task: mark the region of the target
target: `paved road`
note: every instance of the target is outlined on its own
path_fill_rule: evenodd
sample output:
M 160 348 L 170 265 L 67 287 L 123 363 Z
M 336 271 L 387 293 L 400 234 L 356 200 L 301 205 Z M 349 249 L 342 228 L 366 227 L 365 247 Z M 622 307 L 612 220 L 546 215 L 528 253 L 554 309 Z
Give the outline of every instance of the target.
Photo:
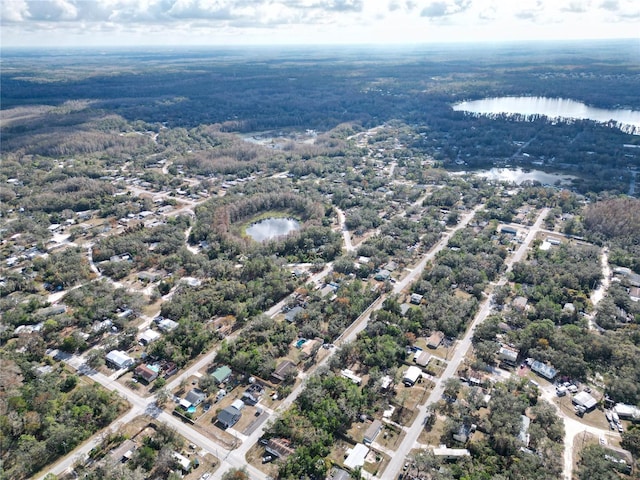
M 475 317 L 463 338 L 456 343 L 454 353 L 442 375 L 435 381 L 435 385 L 424 404 L 418 407 L 419 412 L 416 419 L 406 432 L 405 438 L 392 457 L 381 478 L 396 478 L 402 470 L 406 457 L 415 446 L 418 438 L 423 428 L 423 422 L 428 408 L 438 402 L 442 397 L 446 380 L 450 378 L 455 378 L 460 365 L 470 349 L 472 336 L 476 326 L 484 321 L 491 311 L 493 292 L 482 301 Z M 518 249 L 505 263 L 507 267 L 506 272 L 510 271 L 514 263 L 521 261 L 528 249 L 529 244 L 534 238 L 549 210 L 544 208 L 540 213 L 537 220 Z M 504 274 L 496 286 L 504 285 L 506 281 Z M 465 216 L 466 222 L 470 220 Z

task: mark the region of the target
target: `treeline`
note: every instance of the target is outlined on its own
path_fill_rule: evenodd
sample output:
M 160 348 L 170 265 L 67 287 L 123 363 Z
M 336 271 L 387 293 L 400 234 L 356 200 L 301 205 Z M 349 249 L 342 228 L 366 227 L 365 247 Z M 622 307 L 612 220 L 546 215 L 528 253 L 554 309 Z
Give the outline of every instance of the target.
M 287 355 L 292 343 L 297 337 L 297 327 L 287 322 L 278 322 L 265 315 L 261 315 L 252 320 L 243 331 L 242 336 L 235 340 L 222 342 L 215 359 L 216 363 L 229 365 L 233 370 L 248 376 L 255 375 L 267 380 L 276 368 L 276 360 Z
M 59 290 L 66 289 L 79 283 L 88 281 L 92 276 L 87 260 L 80 247 L 70 247 L 61 252 L 51 254 L 46 257 L 36 257 L 33 262 L 32 267 L 37 274 L 36 280 L 42 282 L 47 286 L 49 290 Z
M 26 479 L 54 460 L 69 453 L 79 444 L 94 433 L 110 424 L 121 412 L 125 405 L 116 394 L 108 392 L 95 384 L 78 386 L 78 377 L 68 373 L 61 367 L 55 367 L 51 373 L 35 376 L 34 365 L 24 360 L 19 354 L 10 359 L 4 357 L 2 372 L 4 389 L 0 399 L 0 448 L 3 464 L 4 478 Z
M 544 480 L 561 475 L 564 431 L 563 425 L 553 406 L 538 398 L 538 391 L 525 380 L 509 380 L 504 383 L 497 383 L 492 390 L 488 416 L 481 415 L 479 410 L 482 405 L 482 394 L 472 389 L 462 393 L 463 400 L 458 401 L 448 408 L 447 417 L 443 439 L 448 445 L 455 444 L 452 436 L 464 425 L 476 424 L 484 436 L 474 435 L 466 445 L 471 454 L 470 460 L 459 462 L 452 467 L 453 478 L 468 478 L 468 477 L 505 479 Z M 528 442 L 518 436 L 522 428 L 523 416 L 528 413 L 532 419 L 526 435 Z
M 534 309 L 529 310 L 529 318 L 534 319 L 550 319 L 557 323 L 575 322 L 577 318 L 577 312 L 584 311 L 587 306 L 589 293 L 600 281 L 602 277 L 602 272 L 600 264 L 599 251 L 598 247 L 562 244 L 547 251 L 535 248 L 528 262 L 518 262 L 513 266 L 512 279 L 516 284 L 516 288 L 534 304 Z M 567 312 L 564 308 L 567 303 L 573 303 L 574 308 Z
M 325 371 L 308 379 L 304 389 L 291 408 L 277 418 L 265 433 L 266 437 L 289 438 L 296 450 L 278 467 L 278 479 L 325 478 L 329 467 L 325 460 L 338 437 L 344 435 L 358 416 L 373 400 L 374 396 L 363 391 L 352 382 L 329 371 Z
M 632 198 L 611 198 L 591 204 L 582 213 L 584 226 L 588 236 L 597 242 L 607 242 L 612 244 L 610 261 L 615 264 L 630 268 L 640 274 L 640 200 Z

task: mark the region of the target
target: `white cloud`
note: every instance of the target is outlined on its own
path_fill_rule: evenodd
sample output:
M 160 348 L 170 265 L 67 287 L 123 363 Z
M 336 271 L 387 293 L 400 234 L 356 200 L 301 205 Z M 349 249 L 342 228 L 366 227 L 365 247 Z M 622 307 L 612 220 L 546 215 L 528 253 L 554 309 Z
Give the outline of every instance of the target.
M 235 43 L 398 43 L 406 42 L 507 40 L 571 38 L 637 38 L 637 25 L 640 14 L 640 0 L 347 0 L 0 0 L 1 7 L 2 41 L 4 45 L 69 44 L 75 42 L 94 44 L 131 43 L 135 44 L 198 43 L 222 44 Z M 105 33 L 118 31 L 119 35 Z

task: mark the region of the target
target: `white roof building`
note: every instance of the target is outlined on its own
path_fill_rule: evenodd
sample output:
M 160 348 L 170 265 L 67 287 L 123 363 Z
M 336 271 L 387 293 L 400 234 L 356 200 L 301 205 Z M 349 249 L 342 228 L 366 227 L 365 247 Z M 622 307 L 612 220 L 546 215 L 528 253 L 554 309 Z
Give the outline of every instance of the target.
M 573 397 L 572 402 L 576 405 L 584 407 L 588 411 L 593 409 L 597 405 L 597 401 L 588 393 L 584 391 L 578 393 Z
M 410 386 L 414 385 L 417 380 L 421 377 L 422 371 L 419 367 L 415 366 L 410 366 L 405 373 L 403 377 L 403 384 Z
M 139 341 L 145 345 L 147 345 L 160 338 L 161 334 L 155 330 L 147 329 L 139 336 Z
M 356 469 L 358 467 L 364 467 L 365 459 L 369 451 L 369 447 L 361 443 L 357 443 L 352 449 L 347 450 L 348 455 L 344 462 L 344 466 L 352 470 Z
M 128 356 L 125 352 L 117 350 L 113 350 L 105 356 L 106 361 L 110 363 L 119 369 L 127 368 L 135 363 L 134 359 Z
M 341 375 L 345 378 L 351 380 L 354 384 L 359 385 L 361 384 L 362 380 L 362 378 L 356 375 L 355 375 L 353 371 L 349 369 L 344 369 L 341 371 Z
M 433 452 L 435 456 L 453 460 L 466 456 L 470 456 L 470 452 L 466 449 L 454 448 L 449 448 L 445 445 L 440 445 L 439 447 L 433 448 Z

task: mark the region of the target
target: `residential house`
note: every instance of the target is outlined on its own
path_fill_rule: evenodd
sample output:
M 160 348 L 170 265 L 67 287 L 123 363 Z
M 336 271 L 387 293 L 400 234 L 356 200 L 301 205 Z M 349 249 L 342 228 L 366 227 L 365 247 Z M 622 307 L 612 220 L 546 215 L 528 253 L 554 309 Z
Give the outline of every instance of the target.
M 67 309 L 66 305 L 60 304 L 40 309 L 36 313 L 36 315 L 44 317 L 49 317 L 65 313 Z
M 105 359 L 107 363 L 115 368 L 120 369 L 128 368 L 135 363 L 134 359 L 128 356 L 125 352 L 117 350 L 112 350 L 106 355 Z
M 191 464 L 190 460 L 179 453 L 174 451 L 172 455 L 178 464 L 181 470 L 186 473 L 190 471 L 191 469 Z
M 434 349 L 438 348 L 444 339 L 444 333 L 439 331 L 436 331 L 431 334 L 428 338 L 426 342 L 428 348 Z
M 354 447 L 347 450 L 347 457 L 344 462 L 344 466 L 352 470 L 354 470 L 359 467 L 362 468 L 364 465 L 366 457 L 369 451 L 369 447 L 361 443 L 357 443 Z
M 195 388 L 190 391 L 186 394 L 185 400 L 190 404 L 188 405 L 196 407 L 206 399 L 206 393 L 201 390 L 197 388 Z
M 453 434 L 453 439 L 457 441 L 462 443 L 466 443 L 469 439 L 475 430 L 477 425 L 464 423 L 460 425 L 460 426 L 457 432 Z
M 441 445 L 438 447 L 433 448 L 433 454 L 437 457 L 443 458 L 445 460 L 457 460 L 462 457 L 470 456 L 470 452 L 466 449 L 454 448 L 450 448 L 445 445 Z
M 404 374 L 403 379 L 403 383 L 408 387 L 413 386 L 418 380 L 422 375 L 422 371 L 419 367 L 415 366 L 410 366 Z
M 499 360 L 515 366 L 517 362 L 519 351 L 516 349 L 504 345 L 499 349 L 498 356 Z
M 624 403 L 618 403 L 613 407 L 613 411 L 617 414 L 620 419 L 629 420 L 636 422 L 640 421 L 640 408 L 632 405 L 622 404 Z
M 265 451 L 280 458 L 281 459 L 285 459 L 292 454 L 295 450 L 292 445 L 289 439 L 285 438 L 271 438 L 265 446 Z
M 523 312 L 526 308 L 528 303 L 528 299 L 526 297 L 522 296 L 517 296 L 512 302 L 512 307 L 517 310 L 521 312 Z
M 355 374 L 352 370 L 348 369 L 343 369 L 341 372 L 341 376 L 350 380 L 355 384 L 359 386 L 362 382 L 362 378 L 356 375 Z
M 141 344 L 146 346 L 153 342 L 161 337 L 161 334 L 155 330 L 147 329 L 140 335 L 138 339 Z
M 158 328 L 162 331 L 166 333 L 167 333 L 173 330 L 179 326 L 180 325 L 176 322 L 172 320 L 164 318 L 158 323 Z
M 423 295 L 421 295 L 416 293 L 412 293 L 410 297 L 410 302 L 411 304 L 420 305 L 423 299 Z
M 279 382 L 284 381 L 284 380 L 289 371 L 295 370 L 295 364 L 288 360 L 284 360 L 279 363 L 275 370 L 270 376 Z
M 158 371 L 149 367 L 148 365 L 142 364 L 137 366 L 134 372 L 134 376 L 138 377 L 148 383 L 150 383 L 155 380 L 158 376 Z
M 254 394 L 247 391 L 245 391 L 242 396 L 241 399 L 246 405 L 252 405 L 250 406 L 256 405 L 259 401 L 259 400 Z
M 295 321 L 297 316 L 305 311 L 304 310 L 301 306 L 297 306 L 289 310 L 285 315 L 285 320 L 290 323 L 296 322 Z
M 390 388 L 393 383 L 393 380 L 391 376 L 387 375 L 384 375 L 380 380 L 380 387 L 381 391 L 386 391 Z
M 530 439 L 529 430 L 530 425 L 531 421 L 530 418 L 525 415 L 521 415 L 521 427 L 517 436 L 518 440 L 523 443 L 525 447 L 528 447 Z
M 117 462 L 125 463 L 127 461 L 132 457 L 134 452 L 137 446 L 133 440 L 127 439 L 117 448 L 110 453 L 110 457 Z
M 230 406 L 220 411 L 217 417 L 217 422 L 221 424 L 225 429 L 233 427 L 240 419 L 242 414 L 241 410 L 240 410 L 233 406 Z
M 219 367 L 211 374 L 216 384 L 220 384 L 226 382 L 229 378 L 231 376 L 232 372 L 231 368 L 225 365 Z
M 376 419 L 369 426 L 366 431 L 364 435 L 363 443 L 368 444 L 372 444 L 377 436 L 381 431 L 383 426 L 381 421 Z
M 514 236 L 517 235 L 517 229 L 513 227 L 505 225 L 504 225 L 500 227 L 500 232 L 505 234 L 514 235 Z
M 331 471 L 327 480 L 349 480 L 351 479 L 351 475 L 346 471 L 338 467 L 334 466 Z
M 531 370 L 541 376 L 547 379 L 547 380 L 551 380 L 557 375 L 557 371 L 551 366 L 545 364 L 541 362 L 534 360 L 530 362 Z
M 414 360 L 417 365 L 421 367 L 426 367 L 430 360 L 431 356 L 427 351 L 421 351 L 417 358 Z
M 380 281 L 385 281 L 389 279 L 391 275 L 389 271 L 385 269 L 382 269 L 378 271 L 374 277 L 375 280 Z

